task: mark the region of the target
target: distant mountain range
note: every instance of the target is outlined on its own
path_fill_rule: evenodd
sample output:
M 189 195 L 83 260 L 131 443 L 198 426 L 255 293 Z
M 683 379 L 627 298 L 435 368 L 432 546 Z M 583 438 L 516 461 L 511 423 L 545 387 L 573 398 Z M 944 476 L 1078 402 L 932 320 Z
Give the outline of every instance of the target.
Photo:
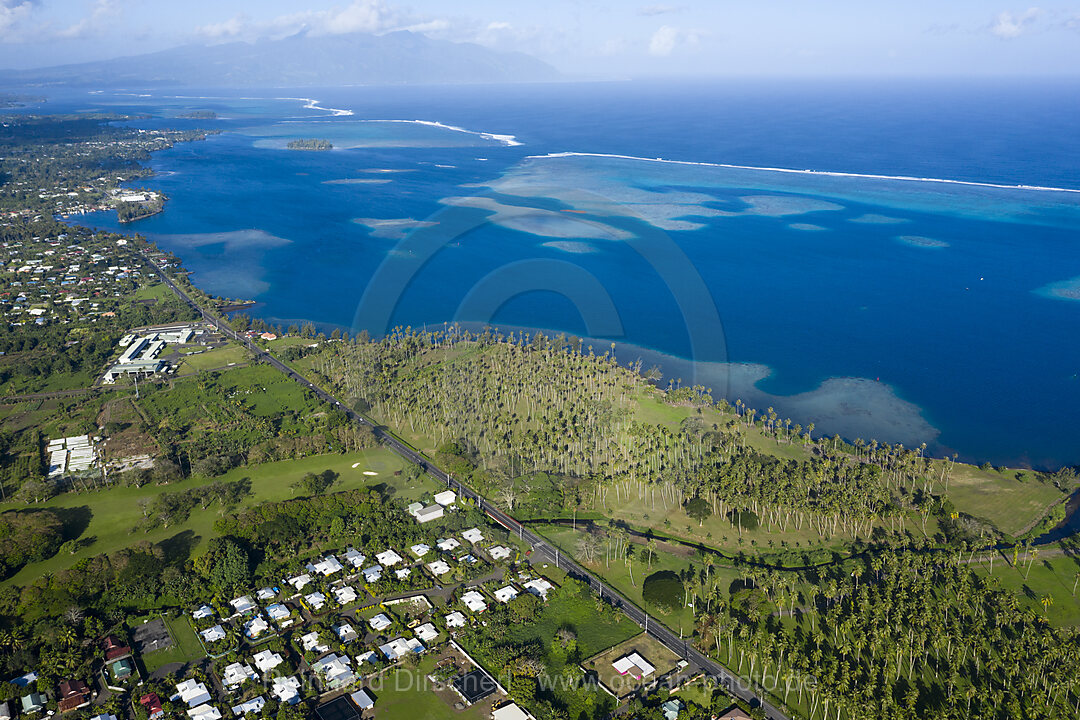
M 281 39 L 202 46 L 189 45 L 153 53 L 108 60 L 35 69 L 0 71 L 0 84 L 30 86 L 92 85 L 106 87 L 302 87 L 309 86 L 524 82 L 555 80 L 560 74 L 548 64 L 526 54 L 497 52 L 475 44 L 448 42 L 405 31 L 380 35 L 360 33 L 314 37 L 303 33 Z

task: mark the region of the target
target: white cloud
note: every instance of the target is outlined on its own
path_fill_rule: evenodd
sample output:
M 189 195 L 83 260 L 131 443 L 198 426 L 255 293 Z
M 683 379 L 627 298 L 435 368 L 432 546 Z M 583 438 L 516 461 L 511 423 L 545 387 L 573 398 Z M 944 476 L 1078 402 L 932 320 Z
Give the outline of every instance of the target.
M 656 4 L 640 8 L 638 14 L 644 16 L 655 16 L 682 12 L 686 6 L 676 6 L 661 4 Z
M 245 15 L 241 13 L 225 21 L 218 23 L 213 23 L 195 28 L 197 34 L 211 40 L 232 39 L 240 36 L 244 33 L 250 23 L 250 19 Z
M 1000 13 L 990 27 L 991 33 L 1002 39 L 1014 39 L 1025 33 L 1039 18 L 1042 14 L 1042 9 L 1033 7 L 1023 13 L 1015 15 L 1007 11 Z
M 18 32 L 20 23 L 29 16 L 36 3 L 31 0 L 0 0 L 0 38 L 6 40 L 19 38 Z
M 96 0 L 89 15 L 56 33 L 57 37 L 68 39 L 76 39 L 98 34 L 105 29 L 106 21 L 116 15 L 120 9 L 120 0 Z
M 696 32 L 684 31 L 672 26 L 664 25 L 653 34 L 649 42 L 648 50 L 649 54 L 655 57 L 668 57 L 678 48 L 697 45 L 701 35 Z

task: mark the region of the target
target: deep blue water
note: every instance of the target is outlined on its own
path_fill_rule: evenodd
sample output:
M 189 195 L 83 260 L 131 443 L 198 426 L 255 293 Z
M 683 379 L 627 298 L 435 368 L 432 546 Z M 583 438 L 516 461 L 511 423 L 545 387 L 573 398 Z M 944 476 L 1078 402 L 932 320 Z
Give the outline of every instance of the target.
M 1080 189 L 1080 83 L 985 82 L 616 84 L 449 88 L 364 88 L 228 93 L 224 100 L 72 93 L 51 99 L 52 109 L 134 109 L 154 115 L 137 126 L 219 126 L 225 133 L 154 155 L 155 179 L 144 183 L 170 195 L 167 212 L 131 226 L 179 254 L 196 282 L 214 294 L 258 299 L 256 314 L 282 324 L 304 320 L 379 333 L 394 324 L 439 326 L 453 318 L 558 330 L 615 340 L 698 362 L 696 366 L 645 353 L 673 376 L 705 382 L 827 432 L 915 444 L 970 459 L 1052 466 L 1080 462 L 1080 302 L 1036 291 L 1080 276 L 1080 194 L 781 173 L 593 157 L 529 159 L 555 152 L 599 153 L 695 162 Z M 357 122 L 421 118 L 484 133 L 513 135 L 522 145 L 426 125 Z M 319 154 L 284 150 L 291 137 L 328 137 L 338 150 Z M 193 108 L 218 110 L 219 121 L 176 120 L 176 111 Z M 283 96 L 315 96 L 322 107 L 352 110 L 353 116 L 334 116 Z M 714 363 L 748 363 L 729 378 Z M 92 223 L 116 229 L 115 217 L 99 216 Z M 361 300 L 373 277 L 380 277 L 361 309 Z M 630 360 L 640 351 L 620 348 L 620 360 Z M 879 215 L 895 222 L 852 222 Z M 433 223 L 412 229 L 403 219 Z

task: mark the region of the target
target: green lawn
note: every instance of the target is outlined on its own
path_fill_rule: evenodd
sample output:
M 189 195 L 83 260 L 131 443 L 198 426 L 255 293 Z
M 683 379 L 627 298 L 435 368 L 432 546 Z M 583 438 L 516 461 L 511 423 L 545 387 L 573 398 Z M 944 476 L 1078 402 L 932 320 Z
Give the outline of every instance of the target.
M 230 344 L 224 347 L 186 356 L 177 370 L 177 374 L 183 374 L 218 368 L 249 361 L 250 353 L 240 345 Z
M 1080 595 L 1080 587 L 1077 583 L 1077 576 L 1080 571 L 1080 557 L 1061 555 L 1056 547 L 1040 548 L 1040 556 L 1034 559 L 1028 572 L 1028 562 L 1021 554 L 1016 567 L 1011 566 L 1012 551 L 1005 551 L 1005 557 L 997 556 L 994 561 L 992 574 L 1003 587 L 1016 593 L 1021 605 L 1040 615 L 1045 616 L 1052 625 L 1059 627 L 1080 627 L 1080 599 L 1072 593 L 1075 584 Z M 991 575 L 989 561 L 972 566 L 987 575 Z M 1052 599 L 1052 604 L 1045 608 L 1041 599 L 1048 596 Z
M 163 617 L 173 642 L 168 648 L 149 653 L 141 657 L 145 671 L 151 673 L 162 667 L 171 663 L 180 662 L 184 663 L 200 659 L 205 657 L 205 653 L 188 619 L 184 614 L 176 618 Z M 134 628 L 146 621 L 157 619 L 157 614 L 145 617 L 129 618 L 127 626 Z
M 1044 515 L 1051 504 L 1063 497 L 1063 493 L 1052 485 L 1038 481 L 1030 471 L 1007 470 L 1004 474 L 994 470 L 984 471 L 972 466 L 956 465 L 948 487 L 948 496 L 959 510 L 990 522 L 1001 531 L 1013 535 L 1019 534 Z M 944 491 L 944 487 L 939 483 L 934 492 Z M 1023 481 L 1017 479 L 1018 472 L 1023 477 Z
M 39 507 L 68 508 L 85 508 L 92 516 L 83 538 L 96 538 L 92 544 L 74 554 L 59 554 L 45 561 L 28 565 L 2 584 L 25 584 L 45 573 L 53 573 L 66 568 L 82 558 L 112 552 L 140 541 L 157 542 L 190 530 L 204 540 L 214 536 L 214 523 L 218 517 L 218 510 L 194 511 L 186 522 L 147 532 L 131 532 L 142 516 L 138 501 L 168 491 L 182 490 L 208 484 L 211 480 L 195 477 L 165 486 L 117 487 L 78 493 L 71 492 L 60 495 Z M 432 488 L 424 482 L 407 485 L 402 477 L 393 474 L 404 466 L 402 461 L 390 451 L 382 448 L 355 453 L 324 455 L 237 468 L 218 478 L 226 482 L 248 477 L 252 483 L 252 495 L 242 500 L 241 508 L 264 502 L 285 500 L 292 496 L 291 484 L 308 472 L 320 472 L 329 468 L 341 475 L 331 491 L 340 491 L 386 483 L 403 497 L 411 499 Z M 0 510 L 26 506 L 21 504 L 0 504 Z M 364 476 L 365 471 L 378 473 Z
M 549 648 L 557 631 L 562 628 L 569 628 L 575 633 L 582 656 L 590 656 L 636 635 L 641 629 L 621 613 L 606 608 L 602 614 L 598 612 L 595 604 L 591 598 L 573 597 L 560 597 L 556 595 L 551 597 L 542 610 L 537 622 L 511 628 L 508 634 L 512 642 L 524 644 L 537 639 Z
M 174 299 L 177 297 L 168 286 L 161 282 L 151 285 L 144 285 L 138 288 L 134 296 L 134 300 L 156 300 L 161 301 Z
M 371 684 L 372 690 L 376 697 L 374 717 L 380 720 L 481 720 L 486 720 L 487 715 L 482 713 L 479 706 L 457 711 L 429 689 L 426 676 L 434 670 L 435 656 L 424 657 L 417 669 L 398 668 L 387 671 Z

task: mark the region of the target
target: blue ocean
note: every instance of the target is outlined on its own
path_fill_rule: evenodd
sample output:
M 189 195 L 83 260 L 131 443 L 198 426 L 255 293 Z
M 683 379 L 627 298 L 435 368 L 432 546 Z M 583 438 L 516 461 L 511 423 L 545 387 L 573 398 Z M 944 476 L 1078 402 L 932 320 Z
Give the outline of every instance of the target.
M 196 284 L 212 294 L 259 301 L 252 314 L 283 325 L 310 320 L 322 327 L 381 333 L 396 325 L 433 329 L 455 321 L 587 336 L 597 353 L 614 348 L 619 362 L 659 365 L 667 381 L 700 384 L 829 435 L 926 446 L 933 454 L 1041 467 L 1080 463 L 1080 83 L 1066 82 L 741 82 L 609 83 L 495 87 L 343 88 L 242 92 L 164 90 L 138 94 L 80 91 L 50 98 L 51 109 L 116 110 L 146 113 L 135 126 L 213 127 L 222 133 L 154 155 L 155 177 L 139 184 L 168 194 L 167 212 L 125 227 L 105 213 L 81 220 L 105 228 L 137 231 L 180 256 Z M 288 150 L 290 139 L 329 139 L 335 149 L 324 152 Z M 189 110 L 215 110 L 218 120 L 178 119 Z

